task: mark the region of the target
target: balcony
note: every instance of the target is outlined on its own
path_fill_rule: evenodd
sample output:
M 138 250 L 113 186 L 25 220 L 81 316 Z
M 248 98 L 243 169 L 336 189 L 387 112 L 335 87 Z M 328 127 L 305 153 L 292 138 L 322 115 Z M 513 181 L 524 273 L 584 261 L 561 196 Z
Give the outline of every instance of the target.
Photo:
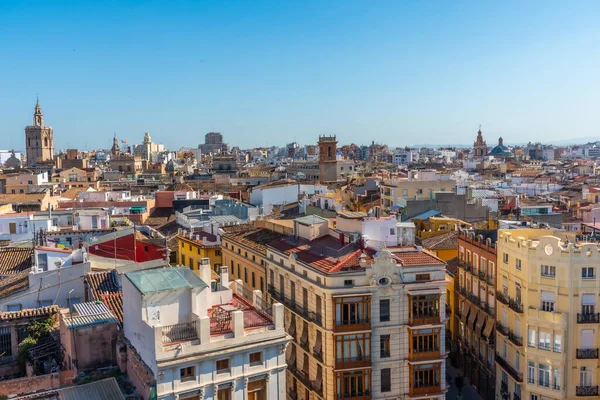
M 480 306 L 481 301 L 480 300 L 479 296 L 476 295 L 470 292 L 467 292 L 465 297 L 476 306 Z
M 371 359 L 370 355 L 363 355 L 363 356 L 340 358 L 336 359 L 336 369 L 354 368 L 370 366 L 371 364 Z
M 518 371 L 513 367 L 504 359 L 501 357 L 499 353 L 496 353 L 496 357 L 495 359 L 496 363 L 510 375 L 516 381 L 520 383 L 524 382 L 523 381 L 523 374 L 519 371 Z
M 409 397 L 413 397 L 432 396 L 440 394 L 442 394 L 442 390 L 440 385 L 439 382 L 436 384 L 431 386 L 417 387 L 419 388 L 410 387 L 409 390 Z
M 478 274 L 479 279 L 484 280 L 486 279 L 487 275 L 485 271 L 484 270 L 480 270 Z
M 335 324 L 334 331 L 348 331 L 367 330 L 371 330 L 370 319 L 368 318 L 351 318 L 349 319 L 336 320 Z
M 503 293 L 498 291 L 496 295 L 496 299 L 503 304 L 508 305 L 509 305 L 509 297 Z
M 450 306 L 446 303 L 445 306 L 446 316 L 450 316 L 452 312 L 452 310 Z
M 165 344 L 195 340 L 199 340 L 198 329 L 198 321 L 191 322 L 187 322 L 171 325 L 161 327 L 162 339 L 162 343 Z
M 576 396 L 598 396 L 599 392 L 598 388 L 598 384 L 594 386 L 576 386 Z
M 495 308 L 490 306 L 488 303 L 484 302 L 481 307 L 488 315 L 494 318 L 495 316 Z
M 459 267 L 464 269 L 464 270 L 468 272 L 472 272 L 473 268 L 474 267 L 466 262 L 462 261 L 463 262 L 459 262 Z
M 292 311 L 308 321 L 313 322 L 321 326 L 322 326 L 322 315 L 320 312 L 316 312 L 310 311 L 306 308 L 296 303 L 296 300 L 283 295 L 283 294 L 275 289 L 273 285 L 268 285 L 268 291 L 271 296 L 278 301 L 286 306 L 286 308 Z
M 313 348 L 313 354 L 314 358 L 320 362 L 323 362 L 323 354 L 322 350 L 320 350 L 318 351 Z
M 516 394 L 518 393 L 513 393 L 513 400 L 521 400 L 521 399 L 520 395 Z
M 500 391 L 501 389 L 501 394 L 505 395 L 508 394 L 508 383 L 503 381 L 501 381 L 501 386 Z
M 523 313 L 523 304 L 521 303 L 519 303 L 515 300 L 511 298 L 510 300 L 509 298 L 509 307 L 514 311 L 519 313 Z
M 517 335 L 513 332 L 509 330 L 508 339 L 514 344 L 519 347 L 523 346 L 523 341 L 522 337 Z
M 409 353 L 409 361 L 422 361 L 427 360 L 440 359 L 442 356 L 438 347 L 433 349 L 423 349 L 420 351 L 414 351 Z
M 504 336 L 508 336 L 510 331 L 508 327 L 504 327 L 500 322 L 497 322 L 496 325 L 496 329 L 500 334 Z
M 598 359 L 599 357 L 599 350 L 600 349 L 597 348 L 593 349 L 577 349 L 576 352 L 576 358 L 579 359 Z
M 293 400 L 297 400 L 298 396 L 296 392 L 291 388 L 289 388 L 288 391 L 288 395 L 289 399 Z
M 336 396 L 337 399 L 347 399 L 364 400 L 371 399 L 371 395 L 370 390 L 364 390 L 362 391 L 357 391 L 346 393 L 338 393 Z
M 308 373 L 297 368 L 296 365 L 291 364 L 287 366 L 287 370 L 299 381 L 308 389 L 312 389 L 312 383 L 308 378 Z
M 591 324 L 600 323 L 600 313 L 578 313 L 577 316 L 577 323 L 586 324 Z
M 411 326 L 427 325 L 434 324 L 440 324 L 441 322 L 439 313 L 436 313 L 436 315 L 428 316 L 413 317 L 409 319 L 408 325 Z
M 496 283 L 495 276 L 491 275 L 487 275 L 486 277 L 486 281 L 488 285 L 493 286 L 495 286 Z

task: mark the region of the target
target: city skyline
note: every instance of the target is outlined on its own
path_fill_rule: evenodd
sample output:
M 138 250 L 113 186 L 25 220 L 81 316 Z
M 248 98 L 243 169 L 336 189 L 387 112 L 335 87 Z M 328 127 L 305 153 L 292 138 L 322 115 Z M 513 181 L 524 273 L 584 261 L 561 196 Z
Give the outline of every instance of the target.
M 24 148 L 24 127 L 29 124 L 37 93 L 48 125 L 54 127 L 56 148 L 109 148 L 113 133 L 132 144 L 140 141 L 147 130 L 157 142 L 174 149 L 199 145 L 208 131 L 221 131 L 229 144 L 243 148 L 280 145 L 294 141 L 314 145 L 321 134 L 336 134 L 343 144 L 366 144 L 373 140 L 395 146 L 422 144 L 472 144 L 480 122 L 488 143 L 494 143 L 501 135 L 507 144 L 535 141 L 550 142 L 572 137 L 598 137 L 599 118 L 594 99 L 599 87 L 594 75 L 600 65 L 597 47 L 599 32 L 594 20 L 600 6 L 594 2 L 580 2 L 564 7 L 559 3 L 533 2 L 525 4 L 477 5 L 467 3 L 414 5 L 379 3 L 376 8 L 365 8 L 363 3 L 330 4 L 310 3 L 278 9 L 268 3 L 234 4 L 227 7 L 193 3 L 178 3 L 178 8 L 157 3 L 109 4 L 100 9 L 91 5 L 68 7 L 40 3 L 0 4 L 0 33 L 14 39 L 0 43 L 6 61 L 0 68 L 5 79 L 0 105 L 2 148 Z M 45 29 L 31 29 L 37 23 Z M 18 16 L 27 15 L 27 24 Z

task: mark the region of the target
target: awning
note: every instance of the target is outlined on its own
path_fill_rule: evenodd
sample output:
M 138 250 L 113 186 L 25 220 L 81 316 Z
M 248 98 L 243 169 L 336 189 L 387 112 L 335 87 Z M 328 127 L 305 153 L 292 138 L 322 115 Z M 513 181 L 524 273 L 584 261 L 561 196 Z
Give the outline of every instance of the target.
M 493 319 L 489 318 L 488 317 L 486 324 L 486 325 L 483 331 L 483 335 L 489 340 L 491 334 L 494 327 L 494 323 Z
M 468 301 L 464 301 L 461 313 L 461 318 L 464 324 L 465 323 L 466 323 L 468 314 L 470 309 L 470 304 Z
M 487 317 L 482 311 L 477 321 L 476 329 L 476 333 L 481 334 L 481 331 L 484 325 L 484 323 L 487 319 Z
M 479 311 L 474 308 L 471 312 L 471 314 L 469 317 L 469 326 L 470 328 L 473 327 L 474 324 L 477 317 L 478 317 Z
M 133 206 L 135 207 L 130 207 L 130 211 L 139 211 L 141 212 L 146 210 L 146 207 L 140 206 Z

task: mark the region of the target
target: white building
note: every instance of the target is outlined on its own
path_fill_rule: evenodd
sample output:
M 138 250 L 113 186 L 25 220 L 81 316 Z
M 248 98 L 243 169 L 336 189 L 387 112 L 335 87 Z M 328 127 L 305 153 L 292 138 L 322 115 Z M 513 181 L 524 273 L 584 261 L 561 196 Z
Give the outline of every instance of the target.
M 313 184 L 304 184 L 292 183 L 286 181 L 281 183 L 276 182 L 255 187 L 251 190 L 249 203 L 255 205 L 262 207 L 262 215 L 267 216 L 279 210 L 279 206 L 283 206 L 286 204 L 298 202 L 298 196 L 302 194 L 306 195 L 310 195 L 318 193 L 327 193 L 327 187 L 323 185 Z
M 190 399 L 245 400 L 285 399 L 285 348 L 290 339 L 285 333 L 283 323 L 284 312 L 281 304 L 268 305 L 263 302 L 260 291 L 246 293 L 239 282 L 229 282 L 227 268 L 222 267 L 221 282 L 210 281 L 210 261 L 206 258 L 200 267 L 200 278 L 187 268 L 171 268 L 147 270 L 126 273 L 123 281 L 124 333 L 137 355 L 128 358 L 129 374 L 142 396 L 153 391 L 160 400 Z M 140 377 L 139 370 L 150 371 L 150 384 L 146 375 Z

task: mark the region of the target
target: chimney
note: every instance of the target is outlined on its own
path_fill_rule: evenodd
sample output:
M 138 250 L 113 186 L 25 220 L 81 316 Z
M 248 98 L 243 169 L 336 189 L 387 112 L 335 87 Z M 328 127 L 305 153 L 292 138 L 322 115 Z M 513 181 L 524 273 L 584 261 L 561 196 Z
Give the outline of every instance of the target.
M 228 272 L 228 267 L 226 266 L 221 266 L 220 270 L 221 282 L 220 281 L 221 286 L 226 287 L 226 288 L 229 287 Z
M 210 259 L 208 258 L 201 258 L 199 264 L 199 277 L 206 283 L 210 282 L 211 280 L 211 270 Z

